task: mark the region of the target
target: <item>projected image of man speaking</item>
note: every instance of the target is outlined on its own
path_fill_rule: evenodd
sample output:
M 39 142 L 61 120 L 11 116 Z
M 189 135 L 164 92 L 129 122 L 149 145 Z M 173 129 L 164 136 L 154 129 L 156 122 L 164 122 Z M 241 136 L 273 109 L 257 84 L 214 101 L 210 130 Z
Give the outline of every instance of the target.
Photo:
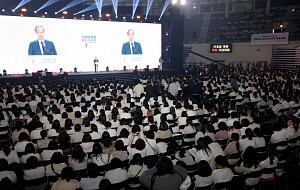
M 129 41 L 123 44 L 122 51 L 122 55 L 135 54 L 143 54 L 142 51 L 141 44 L 138 42 L 134 41 L 134 31 L 131 29 L 130 28 L 127 32 L 127 36 L 128 34 Z
M 46 40 L 45 41 L 44 34 L 45 36 L 45 31 L 43 26 L 36 26 L 35 28 L 35 32 L 37 36 L 37 40 L 31 42 L 29 46 L 28 53 L 28 55 L 57 55 L 57 53 L 53 42 Z

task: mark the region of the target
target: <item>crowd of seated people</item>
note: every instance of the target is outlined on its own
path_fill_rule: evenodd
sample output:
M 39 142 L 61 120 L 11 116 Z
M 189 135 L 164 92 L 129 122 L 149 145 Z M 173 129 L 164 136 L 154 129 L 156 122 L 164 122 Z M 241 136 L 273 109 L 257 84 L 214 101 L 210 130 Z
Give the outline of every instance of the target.
M 282 22 L 275 19 L 283 17 L 286 12 L 286 9 L 281 9 L 271 9 L 270 13 L 266 13 L 266 9 L 253 9 L 249 10 L 239 13 L 233 13 L 226 17 L 224 15 L 215 14 L 217 15 L 212 15 L 210 20 L 209 27 L 207 35 L 206 42 L 213 42 L 217 43 L 224 42 L 222 43 L 228 42 L 232 43 L 233 42 L 247 42 L 251 41 L 251 34 L 265 33 L 269 33 L 270 25 L 273 21 L 276 22 Z
M 215 74 L 205 73 L 165 74 L 142 78 L 133 84 L 93 80 L 83 81 L 67 81 L 60 83 L 20 84 L 8 84 L 0 86 L 0 135 L 1 139 L 0 164 L 0 189 L 40 189 L 49 188 L 53 190 L 60 189 L 156 189 L 167 189 L 224 188 L 237 178 L 243 176 L 243 185 L 251 187 L 259 184 L 268 186 L 275 176 L 275 169 L 287 159 L 287 155 L 299 147 L 300 126 L 299 121 L 300 109 L 300 88 L 299 73 L 292 71 L 258 71 L 237 70 L 224 70 Z M 5 140 L 5 135 L 10 137 Z

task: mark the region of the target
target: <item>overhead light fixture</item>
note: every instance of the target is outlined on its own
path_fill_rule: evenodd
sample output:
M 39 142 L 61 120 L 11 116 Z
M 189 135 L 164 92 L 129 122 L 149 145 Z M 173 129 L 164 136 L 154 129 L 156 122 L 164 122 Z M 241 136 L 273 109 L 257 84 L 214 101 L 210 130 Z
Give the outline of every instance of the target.
M 186 3 L 186 1 L 185 0 L 181 0 L 180 4 L 183 5 L 187 4 Z
M 43 13 L 46 15 L 47 15 L 47 12 Z
M 27 9 L 26 8 L 22 8 L 21 11 L 23 12 L 27 12 Z
M 174 5 L 177 4 L 177 0 L 172 0 L 172 4 Z
M 94 17 L 92 16 L 94 15 L 90 15 L 90 18 Z
M 106 17 L 110 17 L 111 16 L 108 12 L 106 15 Z
M 138 14 L 136 18 L 139 19 L 142 17 L 139 15 Z
M 63 14 L 66 15 L 69 13 L 67 11 L 63 11 Z

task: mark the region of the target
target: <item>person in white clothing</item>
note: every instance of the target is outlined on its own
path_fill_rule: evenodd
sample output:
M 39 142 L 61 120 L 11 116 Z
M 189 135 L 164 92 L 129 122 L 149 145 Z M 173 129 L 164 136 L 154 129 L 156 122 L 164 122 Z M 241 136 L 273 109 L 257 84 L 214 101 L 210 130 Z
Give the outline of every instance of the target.
M 228 169 L 228 163 L 225 157 L 220 155 L 221 156 L 216 157 L 215 161 L 217 168 L 218 169 L 213 170 L 212 174 L 213 180 L 213 181 L 215 184 L 220 183 L 229 182 L 233 177 L 233 173 L 229 167 Z
M 207 161 L 203 160 L 201 160 L 198 165 L 194 178 L 195 187 L 206 187 L 212 185 L 213 183 L 212 168 L 211 170 L 210 166 Z
M 246 128 L 245 134 L 246 138 L 244 139 L 239 140 L 239 143 L 242 151 L 245 151 L 247 147 L 251 146 L 254 147 L 255 147 L 255 141 L 253 139 L 253 133 L 251 129 L 249 127 L 247 130 Z

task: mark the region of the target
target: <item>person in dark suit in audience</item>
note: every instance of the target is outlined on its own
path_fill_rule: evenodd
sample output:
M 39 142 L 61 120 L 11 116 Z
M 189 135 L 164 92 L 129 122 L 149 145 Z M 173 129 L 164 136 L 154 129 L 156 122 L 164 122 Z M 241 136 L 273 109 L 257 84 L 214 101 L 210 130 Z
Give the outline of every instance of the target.
M 138 42 L 134 41 L 134 31 L 131 29 L 130 28 L 127 32 L 127 33 L 129 40 L 129 41 L 123 44 L 122 51 L 122 55 L 135 54 L 143 54 L 141 46 L 142 45 Z
M 57 55 L 57 53 L 53 42 L 48 40 L 45 40 L 44 36 L 45 31 L 43 26 L 36 26 L 35 28 L 35 32 L 37 36 L 37 40 L 30 42 L 29 48 L 28 51 L 28 55 Z

